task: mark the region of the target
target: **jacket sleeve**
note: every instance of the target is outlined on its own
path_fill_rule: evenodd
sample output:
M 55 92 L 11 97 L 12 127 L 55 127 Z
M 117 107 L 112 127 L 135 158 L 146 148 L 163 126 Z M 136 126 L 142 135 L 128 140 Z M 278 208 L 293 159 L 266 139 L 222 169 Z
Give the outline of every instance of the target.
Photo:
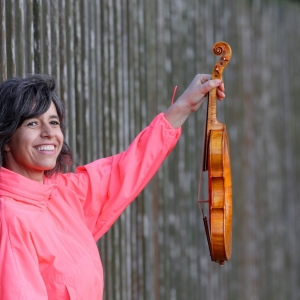
M 0 271 L 0 300 L 9 300 L 14 299 L 18 300 L 33 299 L 45 300 L 48 299 L 46 288 L 39 270 L 38 260 L 37 260 L 30 236 L 30 233 L 26 232 L 19 223 L 17 219 L 12 217 L 7 213 L 4 200 L 0 199 Z M 9 226 L 10 223 L 14 226 Z
M 87 224 L 95 239 L 98 240 L 109 229 L 124 210 L 137 196 L 147 184 L 157 171 L 164 160 L 177 143 L 181 133 L 181 128 L 173 129 L 165 118 L 162 112 L 152 121 L 150 125 L 139 134 L 130 145 L 127 150 L 119 154 L 106 158 L 97 160 L 87 165 L 77 168 L 75 177 L 75 181 L 71 180 L 72 189 L 76 190 L 76 193 L 81 199 Z M 71 174 L 67 184 L 70 185 Z

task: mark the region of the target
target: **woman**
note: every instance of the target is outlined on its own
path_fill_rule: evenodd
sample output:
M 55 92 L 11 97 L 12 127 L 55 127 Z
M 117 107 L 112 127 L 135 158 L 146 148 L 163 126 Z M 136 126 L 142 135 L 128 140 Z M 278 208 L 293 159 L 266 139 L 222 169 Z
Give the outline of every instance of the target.
M 72 163 L 72 154 L 64 139 L 64 108 L 55 93 L 55 82 L 53 78 L 45 75 L 36 75 L 26 78 L 13 78 L 0 85 L 0 167 L 0 300 L 16 299 L 102 299 L 103 291 L 103 272 L 98 250 L 95 243 L 113 224 L 123 211 L 141 191 L 153 176 L 163 161 L 175 145 L 181 133 L 181 126 L 192 111 L 196 110 L 200 107 L 207 92 L 216 87 L 219 100 L 224 98 L 224 84 L 219 80 L 210 80 L 210 75 L 197 75 L 191 84 L 181 96 L 167 111 L 156 116 L 149 126 L 137 136 L 127 150 L 114 156 L 97 160 L 87 165 L 78 167 L 75 173 L 62 173 L 65 167 Z

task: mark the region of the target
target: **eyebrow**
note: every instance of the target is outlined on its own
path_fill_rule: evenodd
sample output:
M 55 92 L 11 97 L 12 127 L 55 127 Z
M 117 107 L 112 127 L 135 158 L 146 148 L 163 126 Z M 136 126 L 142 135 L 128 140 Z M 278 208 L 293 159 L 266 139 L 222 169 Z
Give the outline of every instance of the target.
M 57 115 L 52 115 L 48 117 L 50 118 L 54 118 L 59 119 L 59 116 Z

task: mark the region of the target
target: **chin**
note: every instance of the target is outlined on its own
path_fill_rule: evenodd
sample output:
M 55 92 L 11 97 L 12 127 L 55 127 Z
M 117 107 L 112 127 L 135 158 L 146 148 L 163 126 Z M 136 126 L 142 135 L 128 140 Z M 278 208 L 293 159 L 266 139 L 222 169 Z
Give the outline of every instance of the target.
M 45 165 L 40 167 L 41 170 L 45 172 L 48 172 L 52 170 L 56 167 L 56 164 L 52 165 L 53 164 L 50 165 L 46 165 L 45 167 Z

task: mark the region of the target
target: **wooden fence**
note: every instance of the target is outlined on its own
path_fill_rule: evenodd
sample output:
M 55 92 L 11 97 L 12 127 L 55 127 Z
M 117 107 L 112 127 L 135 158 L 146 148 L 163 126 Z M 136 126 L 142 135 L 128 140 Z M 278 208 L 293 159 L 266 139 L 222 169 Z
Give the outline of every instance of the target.
M 67 141 L 74 151 L 77 165 L 124 150 L 137 133 L 146 126 L 157 113 L 163 111 L 169 106 L 174 86 L 179 85 L 178 95 L 183 92 L 196 73 L 210 73 L 217 59 L 210 50 L 215 41 L 224 40 L 232 46 L 233 56 L 224 73 L 227 99 L 218 105 L 218 118 L 227 124 L 230 140 L 233 181 L 233 249 L 232 260 L 221 267 L 210 260 L 200 213 L 197 207 L 197 191 L 205 111 L 204 106 L 183 125 L 183 134 L 178 144 L 149 185 L 98 244 L 105 270 L 105 299 L 136 300 L 146 299 L 179 300 L 300 299 L 300 249 L 299 195 L 300 163 L 299 156 L 300 130 L 299 72 L 300 60 L 300 1 L 251 0 L 77 0 L 0 0 L 0 55 L 1 69 L 0 80 L 28 73 L 49 73 L 57 78 L 59 95 L 66 105 L 68 122 Z

